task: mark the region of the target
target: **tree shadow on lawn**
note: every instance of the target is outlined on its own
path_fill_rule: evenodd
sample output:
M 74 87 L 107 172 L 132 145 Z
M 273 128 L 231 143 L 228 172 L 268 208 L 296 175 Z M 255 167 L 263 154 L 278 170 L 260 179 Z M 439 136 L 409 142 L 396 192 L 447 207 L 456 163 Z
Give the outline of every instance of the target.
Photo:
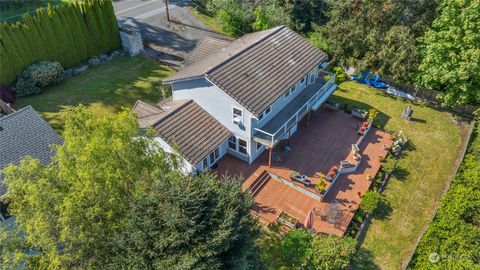
M 397 180 L 402 181 L 406 180 L 410 172 L 404 168 L 398 166 L 397 165 L 391 173 L 391 176 L 395 178 Z

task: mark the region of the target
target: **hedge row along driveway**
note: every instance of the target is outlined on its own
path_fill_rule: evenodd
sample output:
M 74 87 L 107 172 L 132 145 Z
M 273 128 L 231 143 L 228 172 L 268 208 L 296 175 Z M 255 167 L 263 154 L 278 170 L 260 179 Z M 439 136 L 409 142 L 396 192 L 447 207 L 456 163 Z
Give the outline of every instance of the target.
M 111 51 L 120 48 L 120 42 L 119 31 L 111 1 L 107 0 L 97 0 L 99 1 L 72 2 L 58 6 L 38 9 L 35 15 L 25 14 L 20 22 L 16 24 L 0 23 L 0 59 L 0 85 L 9 85 L 15 81 L 16 74 L 35 62 L 43 60 L 54 60 L 59 62 L 66 68 L 70 67 L 83 61 L 90 57 Z

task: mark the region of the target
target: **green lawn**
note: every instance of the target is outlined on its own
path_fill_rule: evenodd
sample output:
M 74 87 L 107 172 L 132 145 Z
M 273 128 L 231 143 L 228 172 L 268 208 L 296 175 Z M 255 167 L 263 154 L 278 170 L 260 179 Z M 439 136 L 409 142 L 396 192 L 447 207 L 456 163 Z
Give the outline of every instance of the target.
M 214 17 L 207 13 L 206 9 L 198 3 L 194 2 L 193 1 L 189 7 L 190 13 L 195 16 L 198 20 L 202 22 L 206 25 L 213 31 L 219 34 L 226 36 L 231 36 L 223 31 L 222 24 Z
M 155 102 L 159 100 L 160 94 L 160 87 L 164 78 L 173 73 L 171 69 L 158 63 L 152 59 L 141 56 L 133 57 L 123 56 L 89 70 L 75 77 L 67 79 L 58 85 L 44 90 L 42 93 L 37 95 L 18 99 L 14 105 L 17 109 L 31 104 L 56 130 L 61 130 L 62 123 L 58 116 L 58 112 L 65 106 L 83 104 L 89 106 L 95 113 L 99 114 L 117 112 L 123 107 L 131 108 L 138 99 Z
M 342 84 L 332 98 L 337 101 L 354 104 L 363 108 L 373 107 L 380 111 L 379 118 L 382 126 L 387 130 L 402 130 L 412 142 L 412 150 L 408 151 L 405 157 L 399 161 L 399 166 L 384 191 L 388 205 L 380 209 L 368 228 L 367 232 L 360 250 L 352 268 L 357 269 L 401 269 L 403 265 L 413 250 L 417 238 L 428 223 L 441 196 L 442 191 L 453 174 L 452 168 L 461 142 L 461 135 L 460 128 L 453 123 L 450 114 L 438 111 L 424 104 L 413 104 L 413 121 L 404 120 L 400 118 L 402 112 L 410 102 L 396 98 L 364 85 L 350 81 Z

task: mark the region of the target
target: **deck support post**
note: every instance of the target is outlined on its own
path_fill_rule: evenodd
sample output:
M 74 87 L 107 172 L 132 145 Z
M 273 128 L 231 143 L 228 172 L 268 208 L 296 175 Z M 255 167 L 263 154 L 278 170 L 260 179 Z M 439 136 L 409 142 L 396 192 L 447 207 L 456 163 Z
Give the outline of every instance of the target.
M 269 150 L 269 162 L 268 166 L 271 167 L 272 157 L 272 147 L 270 147 Z

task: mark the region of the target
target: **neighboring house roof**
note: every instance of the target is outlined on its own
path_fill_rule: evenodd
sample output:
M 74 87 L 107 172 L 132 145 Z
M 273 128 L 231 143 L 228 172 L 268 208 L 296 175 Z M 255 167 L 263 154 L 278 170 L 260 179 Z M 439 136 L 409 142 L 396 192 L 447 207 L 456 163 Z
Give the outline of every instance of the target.
M 191 79 L 204 76 L 224 91 L 245 108 L 257 117 L 283 94 L 317 65 L 327 59 L 327 55 L 292 30 L 285 26 L 280 26 L 267 30 L 248 34 L 232 42 L 204 59 L 187 66 L 176 74 L 164 80 L 164 83 L 170 83 L 181 80 Z
M 197 45 L 187 57 L 182 64 L 186 65 L 190 65 L 201 60 L 218 51 L 222 48 L 226 46 L 232 42 L 230 41 L 221 39 L 209 36 L 205 36 Z
M 30 106 L 28 106 L 6 116 L 0 117 L 0 170 L 6 167 L 10 164 L 18 164 L 23 157 L 30 156 L 39 159 L 42 164 L 47 164 L 53 154 L 51 147 L 54 144 L 62 144 L 62 139 L 42 117 Z M 1 180 L 5 177 L 0 174 L 0 197 L 6 192 L 6 187 L 1 184 Z
M 186 100 L 174 101 L 168 99 L 154 105 L 139 101 L 134 105 L 134 110 L 139 118 L 140 126 L 144 128 L 151 125 L 158 133 L 160 138 L 173 147 L 177 145 L 183 158 L 194 166 L 226 140 L 230 136 L 230 132 L 212 116 L 192 100 Z

